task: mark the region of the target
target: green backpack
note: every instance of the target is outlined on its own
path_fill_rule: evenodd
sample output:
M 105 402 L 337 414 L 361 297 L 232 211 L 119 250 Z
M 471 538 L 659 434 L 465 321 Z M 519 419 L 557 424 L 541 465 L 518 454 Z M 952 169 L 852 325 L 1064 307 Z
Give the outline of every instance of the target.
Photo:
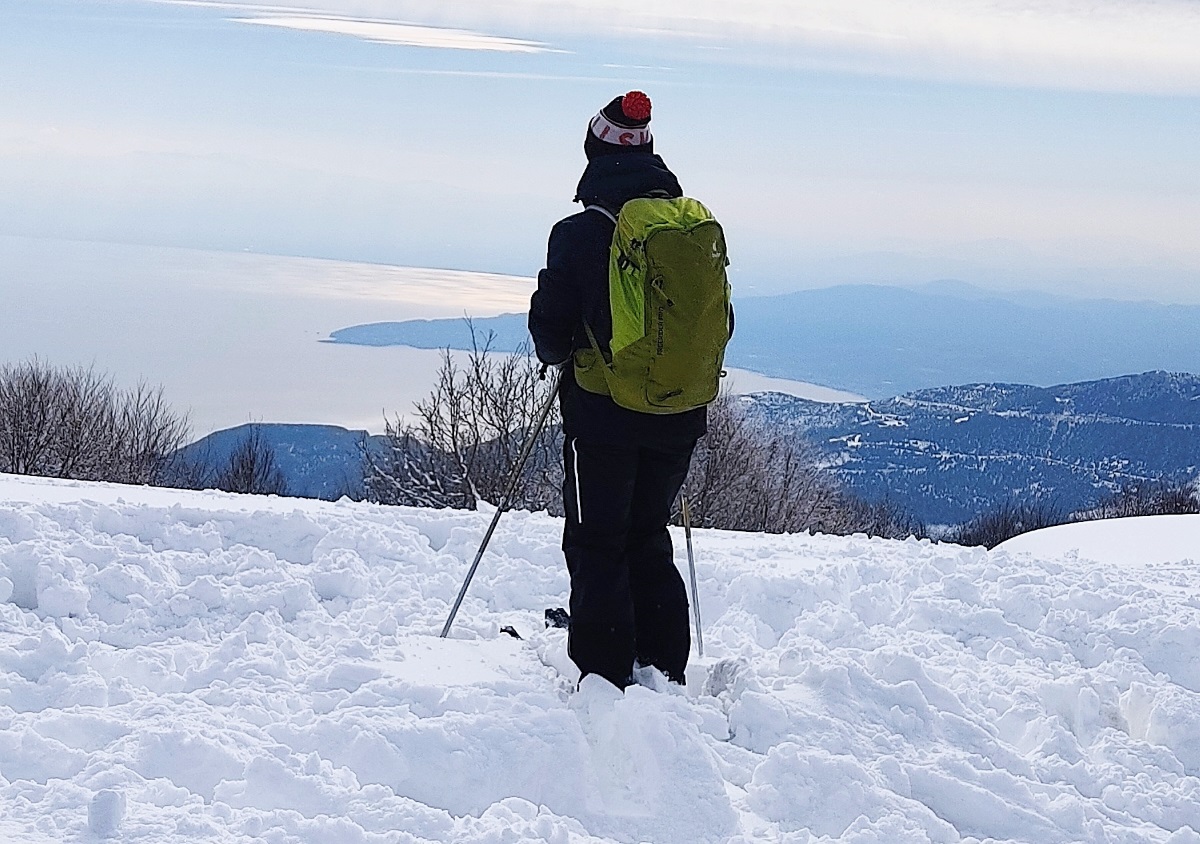
M 610 396 L 618 405 L 636 411 L 654 414 L 674 414 L 701 407 L 716 399 L 730 327 L 730 288 L 726 274 L 728 260 L 721 226 L 702 203 L 686 197 L 673 199 L 641 198 L 625 202 L 618 217 L 610 251 L 609 296 L 612 319 L 611 359 L 603 355 L 590 325 L 584 325 L 592 347 L 575 352 L 574 371 L 578 385 L 591 392 Z

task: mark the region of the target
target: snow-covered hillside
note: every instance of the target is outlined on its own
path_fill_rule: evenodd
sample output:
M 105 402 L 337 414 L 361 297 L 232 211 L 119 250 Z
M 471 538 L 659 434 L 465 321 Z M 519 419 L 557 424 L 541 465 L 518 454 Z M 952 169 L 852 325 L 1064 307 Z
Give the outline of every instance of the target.
M 619 698 L 587 683 L 577 694 L 562 630 L 542 630 L 542 610 L 565 603 L 567 581 L 558 550 L 559 523 L 543 514 L 506 514 L 449 641 L 436 638 L 488 515 L 56 482 L 0 476 L 0 841 L 242 842 L 543 842 L 547 844 L 748 842 L 1200 842 L 1200 559 L 1159 561 L 1132 569 L 1063 552 L 1055 557 L 852 538 L 699 533 L 696 539 L 707 658 L 694 664 L 686 691 L 634 687 Z
M 1090 560 L 1117 564 L 1123 567 L 1141 567 L 1190 561 L 1200 567 L 1200 517 L 1175 515 L 1160 515 L 1147 517 L 1113 519 L 1101 521 L 1069 523 L 1017 536 L 1002 544 L 1003 550 L 1013 553 L 1024 553 L 1045 557 L 1077 556 Z

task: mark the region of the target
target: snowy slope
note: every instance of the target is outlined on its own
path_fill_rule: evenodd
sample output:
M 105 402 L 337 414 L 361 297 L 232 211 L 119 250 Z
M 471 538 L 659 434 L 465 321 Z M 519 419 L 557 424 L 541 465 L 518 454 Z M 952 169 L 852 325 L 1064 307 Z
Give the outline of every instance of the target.
M 694 665 L 686 694 L 635 687 L 620 699 L 587 682 L 577 694 L 561 631 L 540 630 L 542 609 L 565 603 L 557 521 L 540 514 L 506 514 L 449 642 L 436 637 L 488 516 L 0 477 L 0 842 L 98 841 L 109 830 L 122 842 L 632 842 L 1083 842 L 1200 842 L 1200 656 L 1200 605 L 1193 561 L 1129 568 L 1080 558 L 849 538 L 699 533 L 696 539 L 708 658 Z M 527 636 L 520 642 L 498 632 L 506 624 Z
M 1089 560 L 1121 565 L 1126 567 L 1162 564 L 1178 564 L 1185 570 L 1191 571 L 1193 564 L 1200 567 L 1200 515 L 1162 515 L 1065 524 L 1017 536 L 1002 544 L 1003 549 L 1011 553 L 1026 553 L 1043 557 L 1058 557 L 1073 554 Z

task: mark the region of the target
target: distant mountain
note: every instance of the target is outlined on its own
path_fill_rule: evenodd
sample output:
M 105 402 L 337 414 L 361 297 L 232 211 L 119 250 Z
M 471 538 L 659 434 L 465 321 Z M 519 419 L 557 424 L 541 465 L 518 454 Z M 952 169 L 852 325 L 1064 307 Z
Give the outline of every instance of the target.
M 1146 302 L 1070 299 L 1037 294 L 998 294 L 960 283 L 942 283 L 915 289 L 869 285 L 848 285 L 768 297 L 736 298 L 737 330 L 728 350 L 727 364 L 772 376 L 820 384 L 872 397 L 886 397 L 945 384 L 978 382 L 1046 385 L 1084 381 L 1149 370 L 1200 371 L 1200 343 L 1194 338 L 1200 321 L 1200 306 L 1164 305 Z M 368 324 L 334 331 L 329 341 L 360 345 L 468 348 L 471 339 L 464 319 Z M 528 339 L 524 313 L 474 320 L 477 332 L 495 332 L 494 349 L 509 352 Z
M 1009 384 L 977 384 L 927 389 L 872 403 L 820 403 L 777 393 L 762 393 L 741 398 L 745 411 L 773 428 L 807 437 L 824 453 L 826 463 L 851 489 L 869 501 L 891 500 L 930 524 L 958 524 L 1013 498 L 1041 496 L 1067 510 L 1083 509 L 1127 482 L 1158 478 L 1189 479 L 1200 473 L 1200 375 L 1148 373 L 1046 388 Z M 361 443 L 372 449 L 383 449 L 385 438 L 333 426 L 255 423 L 264 442 L 272 447 L 293 496 L 335 499 L 361 486 Z M 213 434 L 187 447 L 183 454 L 218 466 L 246 436 L 251 426 L 245 425 Z
M 886 400 L 852 404 L 823 404 L 770 392 L 741 399 L 750 415 L 776 428 L 807 436 L 823 451 L 830 466 L 849 487 L 868 500 L 890 499 L 931 524 L 957 524 L 1016 497 L 1042 496 L 1068 511 L 1085 507 L 1127 482 L 1162 477 L 1185 480 L 1200 472 L 1200 375 L 1149 373 L 1046 388 L 1006 384 L 979 384 L 921 390 Z
M 347 494 L 355 495 L 361 489 L 363 476 L 361 467 L 362 447 L 381 449 L 386 441 L 380 436 L 329 425 L 251 423 L 215 432 L 180 450 L 179 457 L 214 468 L 226 464 L 234 450 L 242 443 L 253 429 L 257 429 L 262 442 L 274 452 L 275 459 L 287 482 L 287 491 L 290 496 L 336 500 Z

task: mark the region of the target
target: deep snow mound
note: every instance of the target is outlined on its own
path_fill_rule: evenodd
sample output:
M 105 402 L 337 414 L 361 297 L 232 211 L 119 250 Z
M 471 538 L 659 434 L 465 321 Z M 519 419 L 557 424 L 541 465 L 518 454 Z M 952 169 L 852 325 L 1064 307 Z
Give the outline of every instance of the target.
M 1187 569 L 1193 564 L 1200 564 L 1200 515 L 1176 514 L 1125 518 L 1064 524 L 1023 534 L 1002 543 L 1001 549 L 1010 553 L 1025 553 L 1041 557 L 1059 557 L 1074 555 L 1092 561 L 1132 567 L 1178 564 Z
M 692 666 L 686 691 L 656 682 L 620 694 L 598 682 L 576 683 L 561 630 L 542 630 L 542 610 L 565 603 L 568 582 L 558 549 L 560 522 L 542 514 L 506 513 L 449 641 L 436 638 L 489 517 L 484 514 L 0 478 L 0 840 L 287 842 L 681 842 L 1159 842 L 1200 843 L 1200 660 L 1200 607 L 1194 559 L 1127 567 L 1083 558 L 847 538 L 699 532 L 695 540 L 708 657 Z M 501 634 L 511 624 L 524 639 Z

